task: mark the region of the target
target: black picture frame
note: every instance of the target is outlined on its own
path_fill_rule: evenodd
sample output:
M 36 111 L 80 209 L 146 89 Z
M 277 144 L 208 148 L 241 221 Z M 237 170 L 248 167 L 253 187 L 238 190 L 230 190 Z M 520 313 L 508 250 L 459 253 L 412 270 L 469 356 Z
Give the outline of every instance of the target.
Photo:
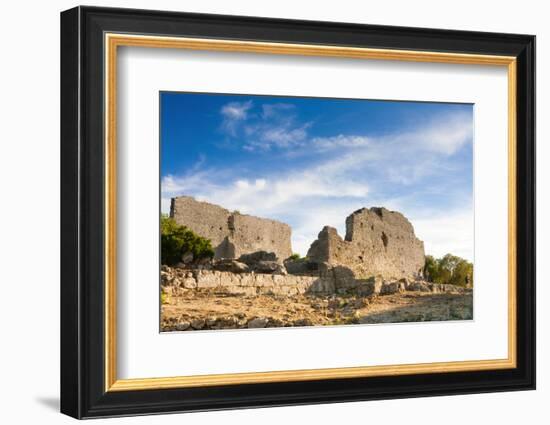
M 90 7 L 77 7 L 61 13 L 61 413 L 80 418 L 307 404 L 535 389 L 535 37 L 531 35 L 474 32 L 246 17 Z M 105 152 L 102 141 L 104 136 L 104 36 L 106 32 L 145 34 L 355 47 L 514 56 L 517 62 L 517 368 L 511 369 L 287 382 L 112 392 L 105 392 L 104 291 L 105 252 L 104 227 Z

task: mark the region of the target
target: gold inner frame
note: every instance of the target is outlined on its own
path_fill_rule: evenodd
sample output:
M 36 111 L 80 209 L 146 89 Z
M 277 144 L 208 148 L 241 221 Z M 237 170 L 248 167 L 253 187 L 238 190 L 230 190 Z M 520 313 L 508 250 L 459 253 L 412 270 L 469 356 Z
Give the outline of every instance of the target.
M 502 56 L 348 47 L 190 38 L 167 37 L 105 33 L 105 41 L 105 201 L 105 391 L 120 391 L 260 383 L 416 374 L 421 373 L 440 373 L 491 370 L 515 368 L 517 364 L 516 351 L 516 254 L 517 250 L 516 215 L 516 58 L 512 56 Z M 508 73 L 508 355 L 506 359 L 464 361 L 297 370 L 166 377 L 160 378 L 118 379 L 116 371 L 117 354 L 116 349 L 116 267 L 117 263 L 116 244 L 116 164 L 117 50 L 119 46 L 200 50 L 331 57 L 419 62 L 504 66 Z

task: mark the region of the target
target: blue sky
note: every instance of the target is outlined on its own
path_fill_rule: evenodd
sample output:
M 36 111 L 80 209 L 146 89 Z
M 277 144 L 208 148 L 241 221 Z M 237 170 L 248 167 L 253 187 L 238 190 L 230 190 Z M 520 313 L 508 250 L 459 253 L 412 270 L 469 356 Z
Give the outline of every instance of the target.
M 382 206 L 402 212 L 412 223 L 428 254 L 441 256 L 448 252 L 473 260 L 473 105 L 456 104 L 265 96 L 202 94 L 162 92 L 161 100 L 161 209 L 168 213 L 171 196 L 188 195 L 244 213 L 281 220 L 291 225 L 293 250 L 304 255 L 324 225 L 336 227 L 343 238 L 345 234 L 345 217 L 360 207 Z

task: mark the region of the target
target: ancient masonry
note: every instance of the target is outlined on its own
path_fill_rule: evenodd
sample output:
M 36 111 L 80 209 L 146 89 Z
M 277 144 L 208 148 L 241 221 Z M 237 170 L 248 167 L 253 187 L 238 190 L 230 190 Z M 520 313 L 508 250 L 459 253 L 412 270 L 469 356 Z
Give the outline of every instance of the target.
M 311 246 L 307 255 L 310 261 L 332 265 L 338 265 L 347 267 L 353 272 L 356 278 L 364 278 L 377 275 L 389 279 L 398 279 L 403 277 L 414 278 L 421 276 L 425 260 L 425 256 L 423 242 L 416 238 L 412 224 L 400 213 L 382 208 L 359 209 L 346 218 L 346 239 L 342 239 L 334 228 L 327 226 L 319 233 L 318 238 Z
M 346 238 L 341 238 L 333 227 L 325 226 L 311 246 L 307 254 L 307 263 L 300 262 L 297 268 L 317 265 L 322 268 L 338 268 L 340 274 L 347 272 L 353 279 L 364 279 L 374 276 L 379 276 L 385 279 L 397 279 L 404 278 L 415 279 L 421 277 L 425 260 L 424 245 L 415 235 L 413 226 L 401 213 L 377 207 L 359 209 L 346 218 Z M 242 255 L 262 251 L 274 253 L 280 263 L 291 255 L 291 228 L 287 224 L 273 220 L 232 212 L 217 205 L 198 201 L 191 197 L 181 196 L 172 199 L 170 215 L 178 224 L 185 225 L 200 236 L 210 239 L 215 250 L 215 258 L 237 259 Z M 285 263 L 290 274 L 302 274 L 291 271 L 296 265 Z
M 233 212 L 213 204 L 198 201 L 191 197 L 182 196 L 171 199 L 170 216 L 179 224 L 187 227 L 197 234 L 205 238 L 210 239 L 215 250 L 215 258 L 238 258 L 242 255 L 259 251 L 273 252 L 281 262 L 292 254 L 291 247 L 291 228 L 287 224 L 273 220 Z
M 413 281 L 403 278 L 398 281 L 385 281 L 381 278 L 357 279 L 337 273 L 338 265 L 333 271 L 317 276 L 244 273 L 236 273 L 211 270 L 188 270 L 163 266 L 161 270 L 161 283 L 164 291 L 174 296 L 191 291 L 213 291 L 217 293 L 221 293 L 251 296 L 260 295 L 279 295 L 290 296 L 308 294 L 342 294 L 366 296 L 375 295 L 388 295 L 405 291 L 411 291 L 441 293 L 467 293 L 472 289 L 466 289 L 455 285 L 430 283 L 422 281 Z

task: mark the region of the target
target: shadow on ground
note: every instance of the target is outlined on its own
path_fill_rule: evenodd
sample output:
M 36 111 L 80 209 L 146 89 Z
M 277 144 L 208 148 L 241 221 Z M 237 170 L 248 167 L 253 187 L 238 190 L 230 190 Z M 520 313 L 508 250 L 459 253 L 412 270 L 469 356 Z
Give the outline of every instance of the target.
M 40 397 L 35 397 L 35 401 L 43 406 L 55 411 L 59 412 L 60 408 L 60 401 L 58 397 Z
M 385 305 L 381 311 L 374 311 L 367 313 L 357 321 L 362 324 L 389 323 L 430 321 L 469 320 L 473 319 L 473 300 L 472 296 L 466 296 L 459 294 L 435 294 L 416 297 L 414 303 L 397 304 L 394 306 Z

